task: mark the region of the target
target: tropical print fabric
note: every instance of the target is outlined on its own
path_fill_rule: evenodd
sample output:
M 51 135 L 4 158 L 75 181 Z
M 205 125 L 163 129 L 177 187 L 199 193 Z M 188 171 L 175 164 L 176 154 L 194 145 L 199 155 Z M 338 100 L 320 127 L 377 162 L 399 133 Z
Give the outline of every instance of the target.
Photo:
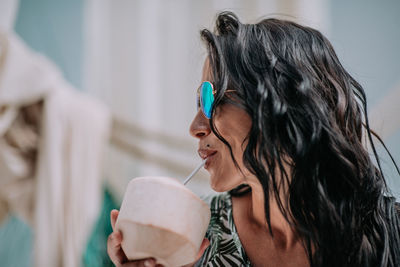
M 210 203 L 211 217 L 206 236 L 211 243 L 195 266 L 251 266 L 249 259 L 246 255 L 241 243 L 235 226 L 233 220 L 231 195 L 228 193 L 223 193 L 212 198 Z

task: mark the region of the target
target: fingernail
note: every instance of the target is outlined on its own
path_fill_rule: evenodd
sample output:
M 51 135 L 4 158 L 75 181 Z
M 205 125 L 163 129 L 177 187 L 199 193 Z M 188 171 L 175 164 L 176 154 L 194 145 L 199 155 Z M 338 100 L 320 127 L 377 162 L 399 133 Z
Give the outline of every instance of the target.
M 145 260 L 144 265 L 144 266 L 149 267 L 151 266 L 151 264 L 150 260 Z

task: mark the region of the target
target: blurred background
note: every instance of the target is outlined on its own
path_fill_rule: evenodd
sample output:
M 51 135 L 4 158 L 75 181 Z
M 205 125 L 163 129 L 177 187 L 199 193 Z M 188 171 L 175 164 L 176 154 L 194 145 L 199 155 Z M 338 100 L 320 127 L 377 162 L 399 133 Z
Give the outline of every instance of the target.
M 352 1 L 338 0 L 239 0 L 232 1 L 212 0 L 195 1 L 181 0 L 65 0 L 0 0 L 0 26 L 4 32 L 15 32 L 31 50 L 36 51 L 52 61 L 60 70 L 64 78 L 76 91 L 102 103 L 110 114 L 109 139 L 105 144 L 104 159 L 100 165 L 101 193 L 98 215 L 91 233 L 87 238 L 78 265 L 89 266 L 108 265 L 105 248 L 109 209 L 119 206 L 128 181 L 135 177 L 150 175 L 170 176 L 183 180 L 200 161 L 196 151 L 198 143 L 189 135 L 188 128 L 196 112 L 195 91 L 201 81 L 201 70 L 206 53 L 199 37 L 199 31 L 204 28 L 213 28 L 213 21 L 219 11 L 229 10 L 235 12 L 243 22 L 256 22 L 263 17 L 276 17 L 289 19 L 318 29 L 331 41 L 347 71 L 363 85 L 367 95 L 371 124 L 384 140 L 397 163 L 400 162 L 400 56 L 398 49 L 400 45 L 400 1 L 392 0 L 381 1 L 363 0 Z M 35 235 L 30 223 L 10 210 L 0 223 L 0 266 L 33 266 L 34 240 Z M 378 146 L 389 185 L 395 196 L 400 197 L 400 180 L 386 153 Z M 202 171 L 188 185 L 199 196 L 210 194 L 206 172 Z M 58 265 L 66 266 L 64 260 L 59 260 Z

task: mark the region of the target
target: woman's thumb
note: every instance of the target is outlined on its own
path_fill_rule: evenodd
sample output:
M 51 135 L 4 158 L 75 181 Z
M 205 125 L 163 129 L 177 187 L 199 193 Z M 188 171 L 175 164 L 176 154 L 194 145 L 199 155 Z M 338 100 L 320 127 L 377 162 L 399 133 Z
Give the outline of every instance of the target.
M 206 238 L 204 238 L 200 247 L 197 257 L 196 261 L 200 259 L 202 256 L 204 252 L 210 244 L 209 240 Z

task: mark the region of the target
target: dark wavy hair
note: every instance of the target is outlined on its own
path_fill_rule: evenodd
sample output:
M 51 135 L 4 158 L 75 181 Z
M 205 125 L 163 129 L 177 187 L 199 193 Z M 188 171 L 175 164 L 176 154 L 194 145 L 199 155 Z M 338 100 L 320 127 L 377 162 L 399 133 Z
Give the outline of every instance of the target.
M 342 66 L 331 44 L 319 31 L 288 21 L 270 18 L 255 24 L 242 24 L 233 13 L 225 12 L 218 14 L 215 32 L 205 29 L 201 31 L 201 36 L 207 47 L 214 84 L 217 90 L 213 115 L 217 106 L 228 102 L 242 107 L 251 117 L 252 123 L 243 157 L 245 165 L 259 180 L 264 190 L 266 219 L 271 233 L 269 199 L 273 196 L 277 201 L 281 212 L 301 237 L 311 266 L 382 266 L 400 266 L 400 217 L 396 210 L 395 198 L 390 196 L 375 147 L 368 121 L 366 96 L 362 87 Z M 227 145 L 236 164 L 230 145 L 217 130 L 212 117 L 209 125 L 217 137 Z M 233 97 L 227 97 L 224 93 L 227 88 L 237 90 Z M 371 159 L 366 148 L 368 142 L 371 146 L 375 159 Z M 280 193 L 283 189 L 287 193 L 282 200 Z M 285 171 L 285 164 L 290 166 L 290 174 Z

